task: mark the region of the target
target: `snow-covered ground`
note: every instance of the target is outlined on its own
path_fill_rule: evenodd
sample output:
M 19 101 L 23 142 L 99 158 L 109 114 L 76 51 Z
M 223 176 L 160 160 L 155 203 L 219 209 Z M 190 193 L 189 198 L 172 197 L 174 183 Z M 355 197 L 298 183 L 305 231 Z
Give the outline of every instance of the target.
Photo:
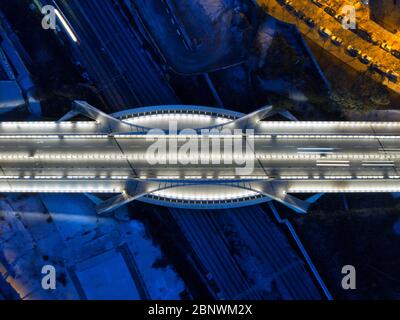
M 127 237 L 127 242 L 131 251 L 133 254 L 139 270 L 143 270 L 142 275 L 143 279 L 146 284 L 147 289 L 152 299 L 180 299 L 179 294 L 181 292 L 185 289 L 184 283 L 182 281 L 177 275 L 171 266 L 167 266 L 163 268 L 155 268 L 153 266 L 157 259 L 163 258 L 159 248 L 153 244 L 151 240 L 147 238 L 143 224 L 137 221 L 132 221 L 122 227 L 130 234 Z
M 104 300 L 139 300 L 141 297 L 139 292 L 131 276 L 128 268 L 123 258 L 119 252 L 113 250 L 87 260 L 79 266 L 80 270 L 76 272 L 87 299 Z
M 0 265 L 0 271 L 3 275 L 10 274 L 7 279 L 16 289 L 22 298 L 29 299 L 78 299 L 84 297 L 91 299 L 138 299 L 143 297 L 153 299 L 179 299 L 181 293 L 186 287 L 170 265 L 159 269 L 155 263 L 162 258 L 162 252 L 147 236 L 143 224 L 137 221 L 121 222 L 111 218 L 97 216 L 91 201 L 83 195 L 66 195 L 46 194 L 40 195 L 9 196 L 0 202 L 0 253 L 4 261 Z M 54 265 L 57 271 L 58 284 L 56 290 L 46 291 L 41 288 L 41 267 L 47 264 Z M 121 246 L 129 249 L 126 251 L 120 250 Z

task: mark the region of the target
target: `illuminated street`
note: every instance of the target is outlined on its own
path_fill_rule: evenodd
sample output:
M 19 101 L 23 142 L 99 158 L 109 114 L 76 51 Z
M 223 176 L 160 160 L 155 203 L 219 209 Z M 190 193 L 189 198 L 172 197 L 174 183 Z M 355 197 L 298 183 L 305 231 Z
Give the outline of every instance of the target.
M 322 7 L 321 8 L 313 4 L 311 0 L 300 0 L 294 1 L 293 8 L 304 13 L 305 17 L 311 18 L 315 22 L 315 26 L 311 27 L 306 23 L 304 19 L 300 19 L 290 10 L 283 4 L 276 0 L 258 0 L 259 4 L 264 6 L 267 12 L 278 19 L 290 23 L 295 24 L 306 38 L 316 44 L 324 50 L 352 68 L 359 72 L 366 72 L 369 68 L 370 62 L 366 65 L 361 62 L 357 56 L 353 57 L 348 53 L 347 48 L 350 45 L 372 58 L 372 63 L 376 63 L 382 66 L 383 71 L 391 70 L 396 73 L 400 73 L 400 60 L 379 46 L 366 41 L 350 30 L 343 29 L 342 24 L 323 10 L 328 6 L 334 8 L 336 14 L 340 14 L 344 2 L 321 0 Z M 394 50 L 400 50 L 400 40 L 398 36 L 384 29 L 369 19 L 367 8 L 356 12 L 357 25 L 373 34 L 375 38 L 382 43 L 386 42 Z M 320 26 L 329 29 L 333 35 L 337 36 L 344 40 L 340 47 L 331 41 L 330 36 L 327 37 L 320 34 L 319 30 Z M 396 92 L 400 92 L 400 81 L 394 81 L 382 76 L 383 83 Z
M 131 201 L 145 197 L 152 197 L 178 207 L 192 207 L 208 205 L 209 208 L 224 206 L 229 202 L 233 208 L 244 200 L 252 204 L 269 199 L 277 200 L 300 212 L 307 212 L 308 204 L 290 195 L 296 193 L 387 192 L 400 192 L 400 176 L 397 169 L 400 158 L 399 152 L 400 122 L 271 122 L 266 118 L 273 113 L 273 108 L 266 107 L 246 116 L 238 117 L 217 109 L 195 107 L 183 108 L 177 115 L 173 108 L 149 108 L 139 116 L 135 116 L 135 110 L 125 112 L 125 119 L 121 121 L 106 115 L 84 102 L 76 102 L 72 114 L 81 113 L 92 118 L 97 122 L 27 122 L 1 123 L 2 133 L 0 137 L 0 157 L 3 161 L 0 188 L 1 192 L 100 193 L 117 193 L 121 195 L 106 201 L 98 207 L 100 214 L 112 210 Z M 177 123 L 177 132 L 155 133 L 150 129 L 168 127 L 173 118 Z M 186 133 L 185 124 L 197 118 L 191 133 Z M 151 151 L 156 143 L 166 144 Z M 185 147 L 195 140 L 194 147 Z M 254 130 L 252 134 L 247 133 L 249 129 Z M 69 118 L 68 114 L 60 120 Z M 198 135 L 193 129 L 200 130 Z

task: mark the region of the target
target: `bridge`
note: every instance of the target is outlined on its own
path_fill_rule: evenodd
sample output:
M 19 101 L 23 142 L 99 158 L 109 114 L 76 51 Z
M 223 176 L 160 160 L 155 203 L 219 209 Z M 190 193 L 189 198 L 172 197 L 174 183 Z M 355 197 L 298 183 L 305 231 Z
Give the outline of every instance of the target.
M 160 106 L 131 109 L 111 115 L 106 114 L 83 101 L 75 101 L 71 110 L 58 121 L 0 122 L 0 193 L 74 193 L 101 194 L 104 199 L 97 207 L 98 213 L 106 213 L 134 200 L 161 205 L 183 208 L 217 209 L 250 205 L 272 200 L 279 201 L 298 212 L 305 213 L 316 194 L 331 193 L 359 193 L 400 192 L 400 173 L 398 169 L 400 157 L 400 122 L 364 122 L 298 121 L 290 113 L 270 107 L 265 107 L 247 115 L 241 113 L 215 108 L 195 106 Z M 286 117 L 285 121 L 274 121 L 270 118 L 277 114 Z M 73 120 L 76 116 L 85 117 L 85 121 Z

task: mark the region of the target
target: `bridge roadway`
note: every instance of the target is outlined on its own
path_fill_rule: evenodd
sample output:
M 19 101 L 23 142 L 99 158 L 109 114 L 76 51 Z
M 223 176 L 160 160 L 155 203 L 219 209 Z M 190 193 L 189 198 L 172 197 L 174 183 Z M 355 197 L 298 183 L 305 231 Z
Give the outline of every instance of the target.
M 192 207 L 220 208 L 245 205 L 274 199 L 304 213 L 310 204 L 291 195 L 297 193 L 352 192 L 400 192 L 400 122 L 324 122 L 268 121 L 268 117 L 277 112 L 268 106 L 249 115 L 235 118 L 214 112 L 199 110 L 181 110 L 175 115 L 176 110 L 162 110 L 155 107 L 123 120 L 105 114 L 84 102 L 75 102 L 73 110 L 58 122 L 0 122 L 0 192 L 74 192 L 119 194 L 99 205 L 99 212 L 106 212 L 135 199 L 139 199 L 177 207 Z M 177 132 L 153 132 L 145 125 L 161 128 L 167 127 L 174 118 L 178 124 Z M 191 139 L 200 146 L 183 155 L 177 152 Z M 168 147 L 154 154 L 149 151 L 154 144 L 164 141 Z M 233 139 L 244 152 L 232 151 L 232 145 L 225 143 L 228 138 Z M 79 113 L 91 118 L 91 121 L 69 121 Z M 215 131 L 211 135 L 200 131 L 193 123 Z M 180 131 L 188 119 L 192 125 L 192 131 Z M 220 143 L 219 151 L 212 151 L 212 146 Z M 246 166 L 250 170 L 237 170 Z

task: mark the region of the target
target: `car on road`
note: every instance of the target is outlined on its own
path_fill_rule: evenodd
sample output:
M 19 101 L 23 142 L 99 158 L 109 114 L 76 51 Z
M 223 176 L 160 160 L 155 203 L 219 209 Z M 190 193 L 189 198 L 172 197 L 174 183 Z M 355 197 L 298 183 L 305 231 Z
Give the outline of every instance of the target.
M 390 69 L 389 68 L 386 72 L 386 75 L 388 79 L 392 82 L 397 83 L 397 82 L 399 78 L 399 74 L 394 71 Z
M 333 44 L 337 46 L 341 46 L 343 43 L 343 39 L 335 35 L 332 35 L 331 40 Z
M 323 4 L 318 0 L 311 0 L 312 3 L 321 8 L 323 7 Z
M 326 38 L 330 38 L 332 35 L 332 33 L 328 28 L 324 27 L 320 27 L 319 30 L 320 35 Z
M 304 18 L 305 23 L 311 28 L 314 28 L 316 25 L 315 21 L 311 18 L 309 17 L 305 19 Z
M 350 45 L 346 48 L 346 51 L 350 56 L 355 57 L 359 56 L 361 53 L 362 52 L 358 49 Z
M 369 64 L 373 61 L 371 57 L 366 54 L 361 54 L 363 55 L 359 55 L 359 59 L 361 63 L 365 64 Z
M 385 42 L 384 42 L 380 45 L 380 49 L 381 48 L 384 50 L 388 52 L 391 52 L 392 48 L 390 45 Z
M 391 52 L 392 55 L 398 59 L 400 59 L 400 51 L 398 50 L 396 50 L 392 49 Z
M 326 7 L 325 6 L 324 11 L 333 17 L 335 17 L 337 13 L 335 12 L 337 11 L 330 7 Z
M 381 64 L 377 63 L 373 63 L 370 65 L 370 69 L 383 76 L 386 76 L 386 72 L 384 68 Z

